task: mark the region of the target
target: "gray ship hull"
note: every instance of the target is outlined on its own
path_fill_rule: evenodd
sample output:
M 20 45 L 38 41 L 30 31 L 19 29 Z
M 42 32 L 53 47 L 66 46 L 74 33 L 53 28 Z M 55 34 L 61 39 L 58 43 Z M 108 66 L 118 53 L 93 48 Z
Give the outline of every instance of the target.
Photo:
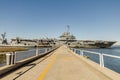
M 109 48 L 115 43 L 117 42 L 115 41 L 110 41 L 96 40 L 76 40 L 76 37 L 73 35 L 69 33 L 71 32 L 68 31 L 66 32 L 65 32 L 59 37 L 60 39 L 59 40 L 59 44 L 66 44 L 70 46 L 68 47 L 77 48 Z
M 71 48 L 109 48 L 115 43 L 117 42 L 115 41 L 81 41 L 77 42 L 74 42 L 69 45 Z

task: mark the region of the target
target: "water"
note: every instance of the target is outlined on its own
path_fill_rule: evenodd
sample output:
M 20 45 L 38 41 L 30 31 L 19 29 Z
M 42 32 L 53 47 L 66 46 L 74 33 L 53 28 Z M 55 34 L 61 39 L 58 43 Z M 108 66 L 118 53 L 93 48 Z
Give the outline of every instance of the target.
M 115 71 L 116 72 L 120 73 L 120 59 L 113 58 L 105 56 L 104 55 L 104 59 L 105 67 L 106 67 L 110 69 Z M 102 53 L 107 54 L 113 55 L 120 56 L 120 47 L 113 47 L 110 49 L 86 49 L 84 50 L 89 50 L 90 51 Z M 85 52 L 84 55 L 89 56 L 90 59 L 97 63 L 99 63 L 99 56 L 95 54 L 91 54 L 87 52 Z M 76 52 L 79 53 L 79 52 L 80 51 Z
M 26 59 L 36 55 L 36 49 L 34 48 L 29 49 L 28 51 L 24 51 L 18 52 L 17 51 L 16 58 L 17 63 L 18 61 Z M 44 53 L 46 48 L 42 48 L 38 50 L 38 54 Z

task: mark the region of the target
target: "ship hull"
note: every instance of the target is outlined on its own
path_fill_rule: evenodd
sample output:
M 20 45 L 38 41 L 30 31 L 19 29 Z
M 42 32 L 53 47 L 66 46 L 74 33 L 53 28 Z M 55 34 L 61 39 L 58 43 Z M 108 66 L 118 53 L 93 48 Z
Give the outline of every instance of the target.
M 111 46 L 115 43 L 117 42 L 114 41 L 89 41 L 91 42 L 87 41 L 82 41 L 82 45 L 81 43 L 80 40 L 79 42 L 75 42 L 69 45 L 69 47 L 74 48 L 111 48 Z

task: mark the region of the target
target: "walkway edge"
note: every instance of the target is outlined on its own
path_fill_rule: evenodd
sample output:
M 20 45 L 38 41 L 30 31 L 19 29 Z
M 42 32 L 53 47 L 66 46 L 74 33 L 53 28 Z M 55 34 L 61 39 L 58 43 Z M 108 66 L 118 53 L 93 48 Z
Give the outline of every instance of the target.
M 47 55 L 53 51 L 59 48 L 59 47 L 53 49 L 52 50 L 38 56 L 34 56 L 21 61 L 13 65 L 1 67 L 0 70 L 0 78 L 6 75 L 7 74 L 8 74 L 13 71 L 20 68 L 21 67 L 25 65 L 38 59 Z
M 53 53 L 55 54 L 52 58 L 47 66 L 43 71 L 38 79 L 39 80 L 43 80 L 46 75 L 54 63 L 58 55 L 58 53 Z
M 68 50 L 76 56 L 84 61 L 95 69 L 99 71 L 105 75 L 106 76 L 112 79 L 113 80 L 120 80 L 120 74 L 109 69 L 104 67 L 105 68 L 98 66 L 100 65 L 90 60 L 79 55 L 74 52 L 68 48 L 66 47 Z

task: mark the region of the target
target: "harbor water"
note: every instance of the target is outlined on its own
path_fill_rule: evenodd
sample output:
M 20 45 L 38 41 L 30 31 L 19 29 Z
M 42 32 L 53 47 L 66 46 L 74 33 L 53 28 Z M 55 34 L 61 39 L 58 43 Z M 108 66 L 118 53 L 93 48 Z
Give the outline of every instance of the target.
M 115 71 L 116 72 L 120 73 L 120 59 L 108 57 L 106 56 L 104 56 L 104 66 L 110 69 Z M 111 55 L 120 56 L 120 46 L 115 46 L 117 47 L 113 47 L 109 49 L 82 49 L 84 50 L 93 51 L 94 52 L 98 52 L 102 54 L 104 54 L 102 53 Z M 93 54 L 87 53 L 89 52 L 84 52 L 84 55 L 88 57 L 90 59 L 99 64 L 99 55 Z M 81 52 L 77 51 L 78 54 Z

